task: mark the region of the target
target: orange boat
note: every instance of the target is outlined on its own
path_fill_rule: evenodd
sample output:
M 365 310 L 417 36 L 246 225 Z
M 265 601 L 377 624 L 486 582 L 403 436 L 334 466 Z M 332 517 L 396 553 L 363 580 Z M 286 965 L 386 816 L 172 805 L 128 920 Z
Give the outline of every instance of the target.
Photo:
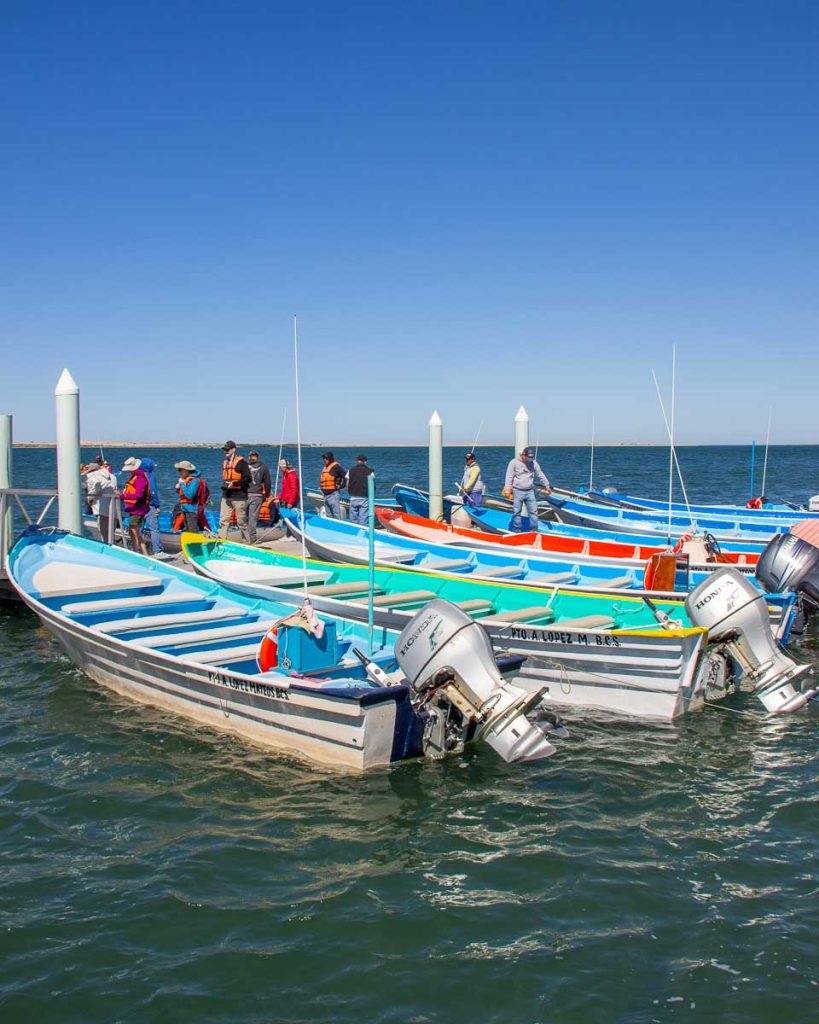
M 376 517 L 386 529 L 403 536 L 430 543 L 477 547 L 495 550 L 501 549 L 571 555 L 583 559 L 626 559 L 644 562 L 654 555 L 669 550 L 663 545 L 628 544 L 622 542 L 569 537 L 534 532 L 501 535 L 434 521 L 390 508 L 376 507 Z M 755 565 L 759 558 L 759 553 L 715 552 L 701 536 L 688 539 L 682 538 L 675 549 L 689 554 L 692 567 L 716 562 L 740 565 Z

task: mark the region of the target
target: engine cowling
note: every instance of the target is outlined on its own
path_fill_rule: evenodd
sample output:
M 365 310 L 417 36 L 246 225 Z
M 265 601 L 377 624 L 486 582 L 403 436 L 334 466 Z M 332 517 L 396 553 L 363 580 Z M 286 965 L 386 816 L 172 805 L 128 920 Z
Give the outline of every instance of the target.
M 756 569 L 756 577 L 760 584 L 769 592 L 790 591 L 802 594 L 812 606 L 811 611 L 819 607 L 819 548 L 806 539 L 787 533 L 773 537 L 760 556 Z
M 795 710 L 804 705 L 812 694 L 798 691 L 793 682 L 810 670 L 809 666 L 796 663 L 779 648 L 771 631 L 765 598 L 740 571 L 732 567 L 727 567 L 714 573 L 695 588 L 686 599 L 685 605 L 692 624 L 707 628 L 710 642 L 720 642 L 727 648 L 744 673 L 743 688 L 752 690 L 769 711 L 778 713 Z
M 460 748 L 469 732 L 484 740 L 507 762 L 545 758 L 557 751 L 546 735 L 546 727 L 529 722 L 525 713 L 540 701 L 544 690 L 530 693 L 507 682 L 498 671 L 490 639 L 481 626 L 453 604 L 437 598 L 419 611 L 404 628 L 395 646 L 396 657 L 415 695 L 416 710 L 426 715 L 424 746 L 428 756 L 437 757 Z

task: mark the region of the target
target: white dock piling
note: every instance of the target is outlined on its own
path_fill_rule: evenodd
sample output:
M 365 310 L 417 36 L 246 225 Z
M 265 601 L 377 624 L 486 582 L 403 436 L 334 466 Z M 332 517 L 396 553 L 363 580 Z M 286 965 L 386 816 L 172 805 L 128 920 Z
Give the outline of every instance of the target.
M 64 369 L 55 389 L 58 494 L 59 506 L 59 528 L 82 536 L 82 503 L 79 466 L 81 458 L 80 445 L 79 388 L 68 370 Z
M 522 404 L 518 410 L 514 420 L 515 428 L 515 455 L 517 455 L 525 448 L 529 446 L 529 417 L 525 408 Z
M 429 421 L 429 517 L 436 521 L 443 518 L 443 430 L 442 421 L 437 411 L 434 411 Z
M 12 462 L 13 428 L 12 415 L 2 414 L 0 418 L 0 489 L 9 489 L 13 486 L 12 481 Z M 13 540 L 13 512 L 10 499 L 5 504 L 4 522 L 0 524 L 0 530 L 2 530 L 4 543 L 0 540 L 0 550 L 4 553 L 10 550 Z M 0 563 L 0 572 L 3 567 Z

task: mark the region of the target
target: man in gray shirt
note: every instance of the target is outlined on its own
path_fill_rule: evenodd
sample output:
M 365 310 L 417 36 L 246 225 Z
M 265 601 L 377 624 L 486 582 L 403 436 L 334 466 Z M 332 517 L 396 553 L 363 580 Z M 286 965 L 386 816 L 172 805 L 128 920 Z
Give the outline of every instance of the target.
M 522 532 L 521 508 L 525 506 L 528 518 L 530 530 L 537 530 L 537 502 L 535 492 L 535 478 L 542 483 L 544 491 L 548 494 L 552 489 L 550 483 L 535 458 L 533 450 L 528 447 L 523 449 L 518 457 L 512 459 L 508 465 L 505 479 L 504 494 L 513 498 L 513 516 L 511 528 L 514 532 Z

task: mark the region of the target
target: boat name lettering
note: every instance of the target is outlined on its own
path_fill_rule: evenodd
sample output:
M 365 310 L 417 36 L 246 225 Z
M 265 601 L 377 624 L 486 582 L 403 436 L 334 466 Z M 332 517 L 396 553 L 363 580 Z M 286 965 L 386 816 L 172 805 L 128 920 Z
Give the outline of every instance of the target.
M 208 672 L 209 681 L 213 684 L 227 687 L 244 692 L 286 701 L 290 701 L 290 690 L 285 687 L 273 686 L 250 679 L 237 678 L 218 671 Z
M 399 653 L 403 656 L 420 636 L 424 632 L 429 628 L 430 624 L 438 618 L 438 614 L 434 613 L 427 616 L 419 625 L 402 646 Z
M 574 633 L 559 631 L 550 631 L 522 626 L 514 626 L 510 632 L 510 637 L 525 640 L 544 640 L 550 643 L 568 645 L 577 645 L 591 647 L 615 647 L 619 648 L 621 644 L 618 638 L 609 634 L 595 633 Z

